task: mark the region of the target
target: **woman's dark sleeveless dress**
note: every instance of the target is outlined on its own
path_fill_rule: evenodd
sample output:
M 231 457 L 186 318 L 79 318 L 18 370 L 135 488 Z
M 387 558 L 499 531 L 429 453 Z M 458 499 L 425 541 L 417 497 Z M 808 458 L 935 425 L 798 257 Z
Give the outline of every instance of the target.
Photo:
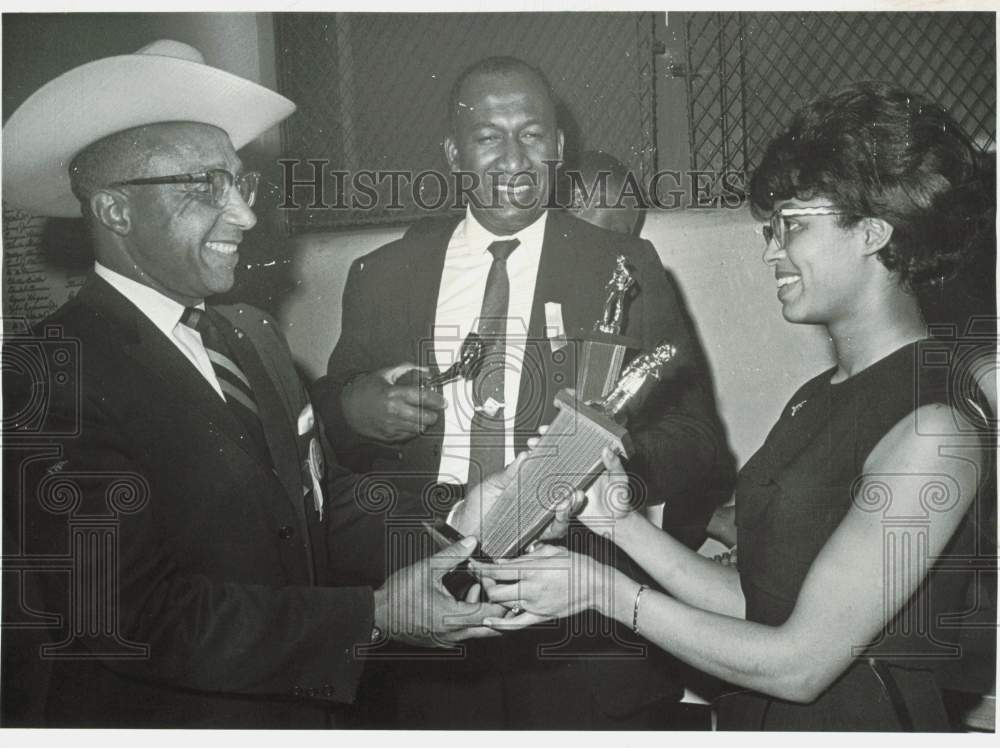
M 956 351 L 948 344 L 930 340 L 907 345 L 842 383 L 831 384 L 832 369 L 811 380 L 792 397 L 766 441 L 741 471 L 736 491 L 739 564 L 748 620 L 778 627 L 790 616 L 810 565 L 840 523 L 852 503 L 852 488 L 874 446 L 895 424 L 918 407 L 933 403 L 951 403 L 965 415 L 967 400 L 948 396 L 958 386 L 948 360 Z M 720 729 L 819 730 L 931 730 L 949 729 L 935 673 L 940 663 L 955 664 L 958 629 L 953 621 L 942 620 L 941 613 L 968 610 L 967 594 L 977 554 L 986 554 L 980 535 L 991 538 L 988 517 L 976 517 L 994 501 L 985 495 L 994 480 L 981 480 L 981 500 L 975 500 L 939 560 L 928 562 L 915 553 L 910 569 L 935 563 L 927 580 L 873 643 L 858 642 L 855 662 L 818 699 L 808 704 L 794 703 L 747 691 L 723 697 L 718 704 Z M 902 486 L 921 492 L 922 517 L 897 517 L 888 488 L 873 484 L 856 499 L 867 510 L 883 516 L 886 553 L 902 552 L 894 532 L 904 524 L 910 537 L 929 523 L 932 514 L 954 504 L 958 490 L 947 476 L 912 476 Z M 956 439 L 959 449 L 980 450 L 985 443 L 980 432 Z M 969 420 L 982 423 L 979 411 L 969 405 Z

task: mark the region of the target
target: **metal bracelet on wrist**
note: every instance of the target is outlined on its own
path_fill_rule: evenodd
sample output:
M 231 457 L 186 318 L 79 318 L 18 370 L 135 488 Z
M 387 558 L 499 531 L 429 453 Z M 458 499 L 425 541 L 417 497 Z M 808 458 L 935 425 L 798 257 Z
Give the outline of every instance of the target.
M 632 629 L 634 634 L 639 634 L 638 619 L 640 599 L 643 593 L 644 592 L 649 589 L 647 585 L 641 584 L 638 590 L 635 597 L 633 610 Z

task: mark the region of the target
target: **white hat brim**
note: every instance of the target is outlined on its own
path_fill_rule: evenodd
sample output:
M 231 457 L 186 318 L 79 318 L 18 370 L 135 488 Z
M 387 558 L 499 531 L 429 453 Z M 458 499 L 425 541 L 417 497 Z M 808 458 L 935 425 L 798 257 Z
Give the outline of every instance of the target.
M 134 127 L 168 121 L 191 121 L 213 125 L 227 132 L 235 148 L 240 149 L 295 111 L 295 104 L 285 97 L 255 83 L 222 70 L 184 59 L 150 54 L 135 54 L 103 58 L 78 67 L 47 83 L 20 106 L 3 127 L 3 200 L 36 215 L 59 217 L 80 217 L 80 206 L 70 189 L 68 165 L 83 148 L 113 133 Z

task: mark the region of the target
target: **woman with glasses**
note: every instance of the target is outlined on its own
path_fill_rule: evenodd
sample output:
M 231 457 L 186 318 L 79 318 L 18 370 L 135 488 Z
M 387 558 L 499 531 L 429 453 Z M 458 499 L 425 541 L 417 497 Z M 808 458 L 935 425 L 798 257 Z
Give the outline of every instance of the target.
M 973 378 L 953 365 L 972 360 L 960 343 L 929 339 L 916 292 L 954 274 L 982 241 L 992 241 L 993 185 L 980 180 L 974 147 L 943 110 L 887 83 L 858 83 L 836 95 L 815 100 L 796 115 L 787 131 L 772 141 L 749 186 L 752 209 L 766 221 L 764 261 L 774 274 L 782 315 L 791 323 L 824 325 L 834 344 L 837 363 L 794 393 L 763 445 L 742 470 L 736 491 L 739 568 L 723 566 L 688 550 L 621 501 L 624 483 L 604 476 L 579 516 L 597 532 L 608 532 L 667 592 L 651 590 L 585 556 L 546 546 L 517 560 L 481 566 L 487 580 L 490 598 L 522 612 L 491 624 L 506 630 L 591 608 L 619 621 L 686 662 L 733 685 L 718 704 L 719 726 L 734 729 L 815 730 L 947 730 L 938 677 L 941 664 L 956 664 L 956 616 L 973 608 L 967 601 L 975 558 L 995 551 L 994 454 L 985 434 L 991 416 Z M 609 473 L 622 472 L 617 460 L 605 453 Z

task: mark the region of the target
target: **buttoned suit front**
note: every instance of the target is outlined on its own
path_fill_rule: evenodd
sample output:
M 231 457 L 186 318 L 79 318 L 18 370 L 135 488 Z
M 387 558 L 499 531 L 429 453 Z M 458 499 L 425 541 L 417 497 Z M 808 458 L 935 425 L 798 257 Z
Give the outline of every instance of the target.
M 44 342 L 70 341 L 79 358 L 65 369 L 70 379 L 50 388 L 43 424 L 21 431 L 10 409 L 28 400 L 34 383 L 5 370 L 7 520 L 23 528 L 16 551 L 24 557 L 69 558 L 70 573 L 31 574 L 23 603 L 58 617 L 50 632 L 54 643 L 38 661 L 53 667 L 44 720 L 51 726 L 320 727 L 335 724 L 335 704 L 353 701 L 363 665 L 353 647 L 369 641 L 372 628 L 372 591 L 364 585 L 332 588 L 328 551 L 335 540 L 329 514 L 338 501 L 353 502 L 353 478 L 331 463 L 320 516 L 308 470 L 309 445 L 320 433 L 304 414 L 309 402 L 282 337 L 270 317 L 247 305 L 207 310 L 252 386 L 267 439 L 266 451 L 244 432 L 237 417 L 183 354 L 128 299 L 94 275 L 74 298 L 40 326 L 38 337 Z M 10 446 L 36 433 L 50 459 L 25 459 Z M 107 552 L 72 545 L 95 523 L 103 523 Z M 89 622 L 96 616 L 102 622 L 97 633 Z M 21 343 L 8 337 L 8 353 Z

